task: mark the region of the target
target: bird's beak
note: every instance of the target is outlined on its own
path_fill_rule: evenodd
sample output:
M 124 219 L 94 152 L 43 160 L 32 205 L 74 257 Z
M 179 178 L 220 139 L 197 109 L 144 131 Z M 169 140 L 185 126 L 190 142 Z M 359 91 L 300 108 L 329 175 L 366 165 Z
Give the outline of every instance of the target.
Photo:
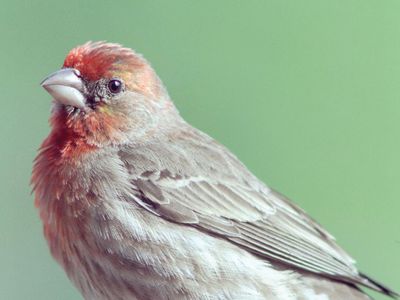
M 61 104 L 68 105 L 83 109 L 85 106 L 85 98 L 82 93 L 83 89 L 83 83 L 80 77 L 80 74 L 78 70 L 70 68 L 66 68 L 55 72 L 51 74 L 41 82 L 41 86 L 53 97 L 55 101 Z

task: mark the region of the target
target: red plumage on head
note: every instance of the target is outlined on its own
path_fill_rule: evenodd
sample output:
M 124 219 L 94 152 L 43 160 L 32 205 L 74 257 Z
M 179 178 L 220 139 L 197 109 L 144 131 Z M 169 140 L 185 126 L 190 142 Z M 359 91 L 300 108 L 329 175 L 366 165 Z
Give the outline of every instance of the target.
M 138 55 L 131 50 L 132 49 L 125 48 L 118 44 L 102 42 L 88 42 L 71 50 L 65 59 L 63 66 L 65 68 L 74 68 L 80 71 L 83 77 L 88 80 L 95 81 L 101 78 L 108 78 L 113 77 L 113 73 L 120 72 L 129 71 L 130 68 L 139 68 L 145 66 L 145 61 Z
M 45 143 L 52 146 L 51 156 L 61 158 L 70 158 L 95 149 L 100 144 L 105 144 L 115 142 L 121 139 L 121 135 L 119 132 L 127 122 L 125 116 L 115 113 L 110 109 L 87 112 L 86 117 L 71 117 L 70 113 L 63 109 L 54 112 L 51 118 L 52 131 Z M 117 75 L 125 80 L 127 87 L 134 85 L 132 78 L 133 73 L 141 72 L 146 63 L 143 58 L 132 51 L 131 49 L 125 48 L 118 44 L 101 42 L 89 42 L 71 50 L 65 59 L 63 66 L 65 68 L 74 68 L 80 71 L 82 77 L 87 80 L 92 81 L 96 81 L 102 78 L 111 78 Z M 100 107 L 106 104 L 99 104 Z
M 64 109 L 54 109 L 51 119 L 52 131 L 42 148 L 47 148 L 51 145 L 52 152 L 48 155 L 62 159 L 69 159 L 95 149 L 99 146 L 110 144 L 117 144 L 125 141 L 127 136 L 125 132 L 129 123 L 129 114 L 118 108 L 118 102 L 99 102 L 94 109 L 85 111 L 83 114 L 75 115 Z M 149 99 L 157 100 L 164 91 L 158 78 L 154 71 L 144 58 L 130 49 L 114 43 L 98 42 L 89 42 L 70 50 L 64 61 L 63 68 L 73 68 L 79 71 L 83 79 L 90 81 L 95 81 L 102 79 L 120 78 L 123 82 L 126 90 L 133 91 L 149 97 Z

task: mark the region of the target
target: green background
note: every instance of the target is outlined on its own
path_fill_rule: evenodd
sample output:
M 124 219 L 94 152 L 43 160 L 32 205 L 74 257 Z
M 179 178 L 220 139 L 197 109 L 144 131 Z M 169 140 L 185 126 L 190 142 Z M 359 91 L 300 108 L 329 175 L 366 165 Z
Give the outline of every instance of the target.
M 50 97 L 39 85 L 43 77 L 59 68 L 69 49 L 88 40 L 106 40 L 121 43 L 138 51 L 151 61 L 183 115 L 187 120 L 227 145 L 259 177 L 297 202 L 336 236 L 340 244 L 357 259 L 359 268 L 395 289 L 400 290 L 400 135 L 400 4 L 399 0 L 371 1 L 364 0 L 254 1 L 68 1 L 2 1 L 0 13 L 0 102 L 0 136 L 2 141 L 0 151 L 0 299 L 81 299 L 60 268 L 51 258 L 41 232 L 41 225 L 34 206 L 29 184 L 32 161 L 39 145 L 49 131 L 47 120 L 49 115 Z M 386 298 L 372 293 L 378 299 Z

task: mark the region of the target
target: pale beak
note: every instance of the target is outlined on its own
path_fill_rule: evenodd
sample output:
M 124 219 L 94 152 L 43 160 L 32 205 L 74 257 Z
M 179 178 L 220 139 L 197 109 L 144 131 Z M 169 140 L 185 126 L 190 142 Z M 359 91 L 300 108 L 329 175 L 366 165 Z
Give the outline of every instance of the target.
M 70 68 L 66 68 L 55 72 L 50 75 L 42 81 L 41 86 L 53 97 L 55 101 L 61 104 L 73 106 L 77 108 L 83 109 L 85 106 L 85 98 L 82 93 L 83 89 L 83 83 L 80 77 L 80 74 L 78 70 Z

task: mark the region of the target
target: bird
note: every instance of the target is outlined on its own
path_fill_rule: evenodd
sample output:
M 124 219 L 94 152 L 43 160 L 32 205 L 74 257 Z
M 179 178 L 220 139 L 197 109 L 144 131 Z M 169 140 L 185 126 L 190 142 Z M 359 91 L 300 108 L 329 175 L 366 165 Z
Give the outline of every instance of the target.
M 161 80 L 145 58 L 133 50 L 119 44 L 101 41 L 85 43 L 70 50 L 61 68 L 44 79 L 41 85 L 53 98 L 50 120 L 51 131 L 39 149 L 33 167 L 31 182 L 36 205 L 43 225 L 43 231 L 52 255 L 86 300 L 198 299 L 217 300 L 233 299 L 248 300 L 265 299 L 276 300 L 308 299 L 315 300 L 348 299 L 371 299 L 360 287 L 366 287 L 394 298 L 399 294 L 357 270 L 353 259 L 336 242 L 333 236 L 296 204 L 261 181 L 227 148 L 206 134 L 187 123 L 180 115 Z

